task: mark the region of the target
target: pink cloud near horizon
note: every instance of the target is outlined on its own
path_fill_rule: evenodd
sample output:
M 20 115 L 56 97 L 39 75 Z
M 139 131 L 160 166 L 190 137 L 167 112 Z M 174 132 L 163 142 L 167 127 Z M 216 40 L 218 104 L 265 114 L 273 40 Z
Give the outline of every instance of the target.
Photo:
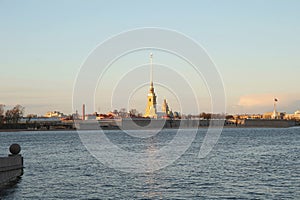
M 280 102 L 282 98 L 277 95 L 277 96 L 270 94 L 252 94 L 250 95 L 245 95 L 240 97 L 238 104 L 240 106 L 250 107 L 255 106 L 260 106 L 258 107 L 264 106 L 268 106 L 273 104 L 274 100 L 274 98 L 277 98 Z
M 275 98 L 278 99 L 277 106 L 278 110 L 290 112 L 300 107 L 300 105 L 295 105 L 295 101 L 296 102 L 300 100 L 300 94 L 287 94 L 282 93 L 278 94 L 254 94 L 244 95 L 240 97 L 237 106 L 243 108 L 243 111 L 248 112 L 255 112 L 262 111 L 260 112 L 270 111 L 272 110 Z

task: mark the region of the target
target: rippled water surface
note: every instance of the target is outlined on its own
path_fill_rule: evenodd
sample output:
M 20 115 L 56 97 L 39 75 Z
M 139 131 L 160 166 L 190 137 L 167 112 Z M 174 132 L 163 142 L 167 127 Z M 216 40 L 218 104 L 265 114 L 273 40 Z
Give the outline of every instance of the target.
M 300 128 L 290 128 L 288 129 L 225 129 L 214 148 L 206 158 L 202 159 L 196 158 L 206 132 L 204 129 L 199 131 L 194 141 L 185 154 L 168 167 L 154 172 L 136 174 L 117 171 L 104 165 L 90 154 L 81 142 L 77 132 L 67 131 L 0 133 L 0 153 L 3 157 L 8 154 L 8 148 L 11 143 L 20 143 L 25 165 L 24 174 L 17 184 L 0 189 L 0 199 L 134 199 L 258 199 L 300 199 Z M 151 138 L 139 141 L 119 131 L 107 131 L 108 138 L 122 148 L 136 152 L 145 150 L 150 146 L 160 148 L 169 143 L 176 134 L 176 130 L 165 130 Z

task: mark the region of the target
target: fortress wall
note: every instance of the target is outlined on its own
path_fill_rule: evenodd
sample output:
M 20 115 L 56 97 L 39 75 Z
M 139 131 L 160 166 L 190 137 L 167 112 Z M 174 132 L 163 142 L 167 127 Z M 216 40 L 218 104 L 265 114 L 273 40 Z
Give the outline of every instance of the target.
M 157 119 L 153 120 L 147 119 L 136 119 L 132 120 L 128 119 L 123 119 L 122 122 L 122 129 L 137 129 L 146 128 L 144 129 L 151 128 L 193 128 L 208 127 L 210 123 L 210 121 L 209 120 L 183 119 L 179 120 L 163 119 Z M 213 120 L 214 125 L 222 125 L 225 123 L 221 120 Z
M 295 121 L 290 120 L 274 119 L 246 119 L 245 122 L 245 126 L 250 127 L 276 127 L 281 128 L 294 126 L 296 125 Z
M 168 119 L 153 119 L 155 120 L 139 118 L 137 119 L 119 119 L 115 120 L 113 119 L 109 120 L 97 121 L 84 121 L 79 123 L 79 129 L 84 130 L 96 130 L 101 128 L 108 129 L 119 129 L 130 130 L 153 129 L 172 128 L 179 129 L 185 129 L 208 128 L 210 124 L 213 127 L 220 127 L 224 125 L 226 127 L 258 127 L 288 127 L 295 126 L 297 122 L 290 120 L 284 120 L 262 119 L 248 119 L 243 121 L 243 123 L 237 125 L 235 124 L 228 124 L 223 120 L 215 119 L 211 120 L 207 120 L 201 119 L 203 120 L 191 119 L 174 120 Z

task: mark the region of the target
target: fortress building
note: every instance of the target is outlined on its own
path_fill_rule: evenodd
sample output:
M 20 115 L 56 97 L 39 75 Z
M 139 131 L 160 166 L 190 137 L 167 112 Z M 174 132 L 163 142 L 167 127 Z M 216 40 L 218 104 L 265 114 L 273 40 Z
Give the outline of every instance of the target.
M 156 95 L 154 90 L 153 81 L 153 64 L 152 62 L 153 56 L 152 52 L 150 55 L 150 86 L 149 91 L 147 97 L 147 104 L 145 112 L 144 117 L 155 118 L 157 118 L 157 110 L 156 106 L 157 104 L 156 99 Z
M 162 105 L 162 112 L 167 115 L 168 115 L 169 111 L 170 111 L 169 108 L 168 104 L 165 98 Z

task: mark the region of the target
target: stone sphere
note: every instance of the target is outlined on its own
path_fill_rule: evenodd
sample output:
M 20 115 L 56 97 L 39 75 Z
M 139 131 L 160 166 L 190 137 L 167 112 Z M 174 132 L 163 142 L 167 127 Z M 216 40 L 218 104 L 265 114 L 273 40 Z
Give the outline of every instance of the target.
M 18 144 L 12 144 L 9 149 L 9 152 L 10 150 L 11 154 L 16 155 L 20 153 L 21 149 L 20 145 Z

